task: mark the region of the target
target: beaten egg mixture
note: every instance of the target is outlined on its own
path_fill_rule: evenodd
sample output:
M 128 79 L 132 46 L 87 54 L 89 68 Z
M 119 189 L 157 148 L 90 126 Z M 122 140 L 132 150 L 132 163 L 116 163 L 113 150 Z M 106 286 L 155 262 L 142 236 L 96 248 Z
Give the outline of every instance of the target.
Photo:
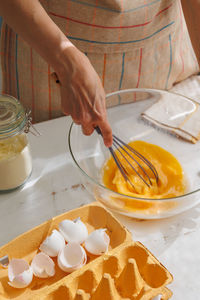
M 126 170 L 127 170 L 129 179 L 133 183 L 134 187 L 124 180 L 122 175 L 116 165 L 112 157 L 110 157 L 103 167 L 103 182 L 105 186 L 112 190 L 121 194 L 139 198 L 149 198 L 154 199 L 175 197 L 184 194 L 186 187 L 183 170 L 180 164 L 176 158 L 170 153 L 159 146 L 142 141 L 134 141 L 129 143 L 129 145 L 139 152 L 153 164 L 157 171 L 159 177 L 158 184 L 154 175 L 150 169 L 140 160 L 136 157 L 135 157 L 142 165 L 151 179 L 152 184 L 149 188 L 132 169 L 126 161 L 117 154 Z M 148 181 L 146 176 L 136 163 L 131 160 L 131 162 L 140 174 Z M 130 202 L 129 203 L 129 207 L 131 204 L 131 199 L 126 201 Z M 144 204 L 138 203 L 140 207 Z M 130 158 L 127 159 L 130 161 Z

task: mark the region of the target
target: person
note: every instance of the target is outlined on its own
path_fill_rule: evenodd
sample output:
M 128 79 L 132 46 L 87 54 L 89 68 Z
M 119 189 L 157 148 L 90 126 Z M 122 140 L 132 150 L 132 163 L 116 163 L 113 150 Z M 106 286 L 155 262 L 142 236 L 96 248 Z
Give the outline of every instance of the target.
M 184 0 L 137 0 L 133 1 L 115 0 L 40 0 L 0 0 L 0 9 L 3 22 L 1 33 L 1 60 L 3 76 L 3 92 L 17 97 L 26 107 L 31 109 L 34 123 L 60 116 L 62 110 L 65 115 L 70 115 L 76 124 L 81 125 L 84 134 L 91 135 L 97 125 L 101 130 L 105 145 L 109 147 L 112 143 L 112 131 L 107 118 L 106 109 L 105 93 L 111 92 L 121 89 L 146 87 L 147 88 L 170 89 L 172 85 L 199 71 L 200 53 L 200 44 L 198 34 L 198 26 L 200 18 L 200 0 Z M 52 80 L 51 75 L 55 71 L 60 82 L 59 88 Z M 189 37 L 183 14 L 182 7 L 184 12 L 190 35 Z

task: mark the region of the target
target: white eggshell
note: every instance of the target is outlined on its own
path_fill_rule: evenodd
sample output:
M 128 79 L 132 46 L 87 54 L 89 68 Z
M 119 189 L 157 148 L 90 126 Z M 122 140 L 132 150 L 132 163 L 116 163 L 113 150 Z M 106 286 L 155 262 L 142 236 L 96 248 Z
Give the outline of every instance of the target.
M 31 282 L 33 277 L 33 273 L 31 268 L 27 262 L 23 259 L 12 259 L 9 264 L 8 267 L 8 276 L 9 280 L 8 284 L 13 287 L 18 288 L 24 288 L 28 286 Z
M 87 228 L 83 222 L 79 218 L 73 221 L 71 220 L 63 220 L 59 225 L 59 230 L 67 242 L 76 242 L 80 244 L 81 244 L 84 242 L 88 235 L 88 231 Z
M 55 230 L 53 230 L 51 235 L 46 238 L 40 246 L 39 249 L 46 254 L 52 257 L 56 257 L 61 250 L 65 245 L 65 240 L 64 238 L 59 231 Z
M 83 247 L 78 243 L 74 242 L 69 242 L 61 251 L 58 256 L 58 265 L 63 271 L 67 272 L 71 272 L 80 268 L 85 264 L 87 260 L 87 256 L 85 251 Z
M 160 295 L 158 295 L 151 299 L 154 300 L 161 300 L 162 295 L 158 294 Z
M 110 244 L 110 239 L 108 235 L 105 233 L 106 229 L 98 229 L 92 232 L 91 233 L 85 241 L 85 249 L 90 253 L 96 255 L 100 255 L 104 253 L 108 250 L 109 242 Z
M 41 278 L 45 278 L 54 276 L 55 272 L 55 265 L 53 261 L 49 256 L 42 252 L 36 254 L 32 261 L 31 265 L 33 272 L 34 275 Z

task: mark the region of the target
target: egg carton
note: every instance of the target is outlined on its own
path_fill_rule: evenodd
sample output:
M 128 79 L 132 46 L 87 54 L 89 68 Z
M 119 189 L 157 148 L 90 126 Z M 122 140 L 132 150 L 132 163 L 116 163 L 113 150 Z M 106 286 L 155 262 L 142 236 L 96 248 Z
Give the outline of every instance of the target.
M 59 223 L 65 219 L 73 220 L 80 217 L 87 227 L 89 233 L 100 228 L 106 228 L 110 239 L 109 251 L 101 256 L 97 256 L 87 253 L 87 264 L 79 269 L 71 273 L 66 273 L 58 267 L 56 259 L 54 258 L 56 274 L 52 277 L 43 279 L 35 277 L 29 286 L 23 289 L 17 289 L 8 285 L 8 272 L 6 268 L 0 268 L 0 299 L 41 300 L 82 300 L 100 300 L 104 297 L 105 300 L 119 300 L 117 299 L 131 300 L 135 299 L 148 300 L 153 299 L 158 295 L 158 299 L 167 300 L 172 296 L 172 292 L 166 287 L 172 280 L 172 276 L 168 271 L 141 243 L 132 241 L 131 233 L 106 209 L 101 205 L 95 202 L 55 217 L 21 235 L 7 244 L 0 248 L 0 257 L 8 255 L 9 259 L 16 258 L 22 258 L 26 260 L 30 263 L 35 255 L 38 251 L 40 245 L 48 235 L 50 235 L 53 229 L 57 229 Z

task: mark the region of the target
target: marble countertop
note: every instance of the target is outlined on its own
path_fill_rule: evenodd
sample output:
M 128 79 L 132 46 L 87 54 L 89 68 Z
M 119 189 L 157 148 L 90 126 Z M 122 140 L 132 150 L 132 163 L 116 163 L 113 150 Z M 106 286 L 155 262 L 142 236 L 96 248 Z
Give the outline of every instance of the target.
M 29 180 L 23 188 L 7 194 L 0 194 L 0 245 L 2 245 L 24 232 L 52 217 L 95 200 L 83 187 L 80 180 L 77 168 L 73 162 L 69 152 L 67 138 L 69 127 L 72 120 L 68 117 L 64 117 L 37 124 L 36 127 L 41 133 L 41 137 L 36 137 L 31 134 L 29 134 L 33 160 L 33 171 Z M 115 214 L 120 221 L 131 231 L 134 240 L 142 242 L 160 261 L 173 275 L 174 281 L 168 286 L 173 292 L 172 299 L 181 300 L 199 299 L 200 289 L 200 204 L 194 208 L 177 216 L 160 220 L 139 220 L 123 217 Z

